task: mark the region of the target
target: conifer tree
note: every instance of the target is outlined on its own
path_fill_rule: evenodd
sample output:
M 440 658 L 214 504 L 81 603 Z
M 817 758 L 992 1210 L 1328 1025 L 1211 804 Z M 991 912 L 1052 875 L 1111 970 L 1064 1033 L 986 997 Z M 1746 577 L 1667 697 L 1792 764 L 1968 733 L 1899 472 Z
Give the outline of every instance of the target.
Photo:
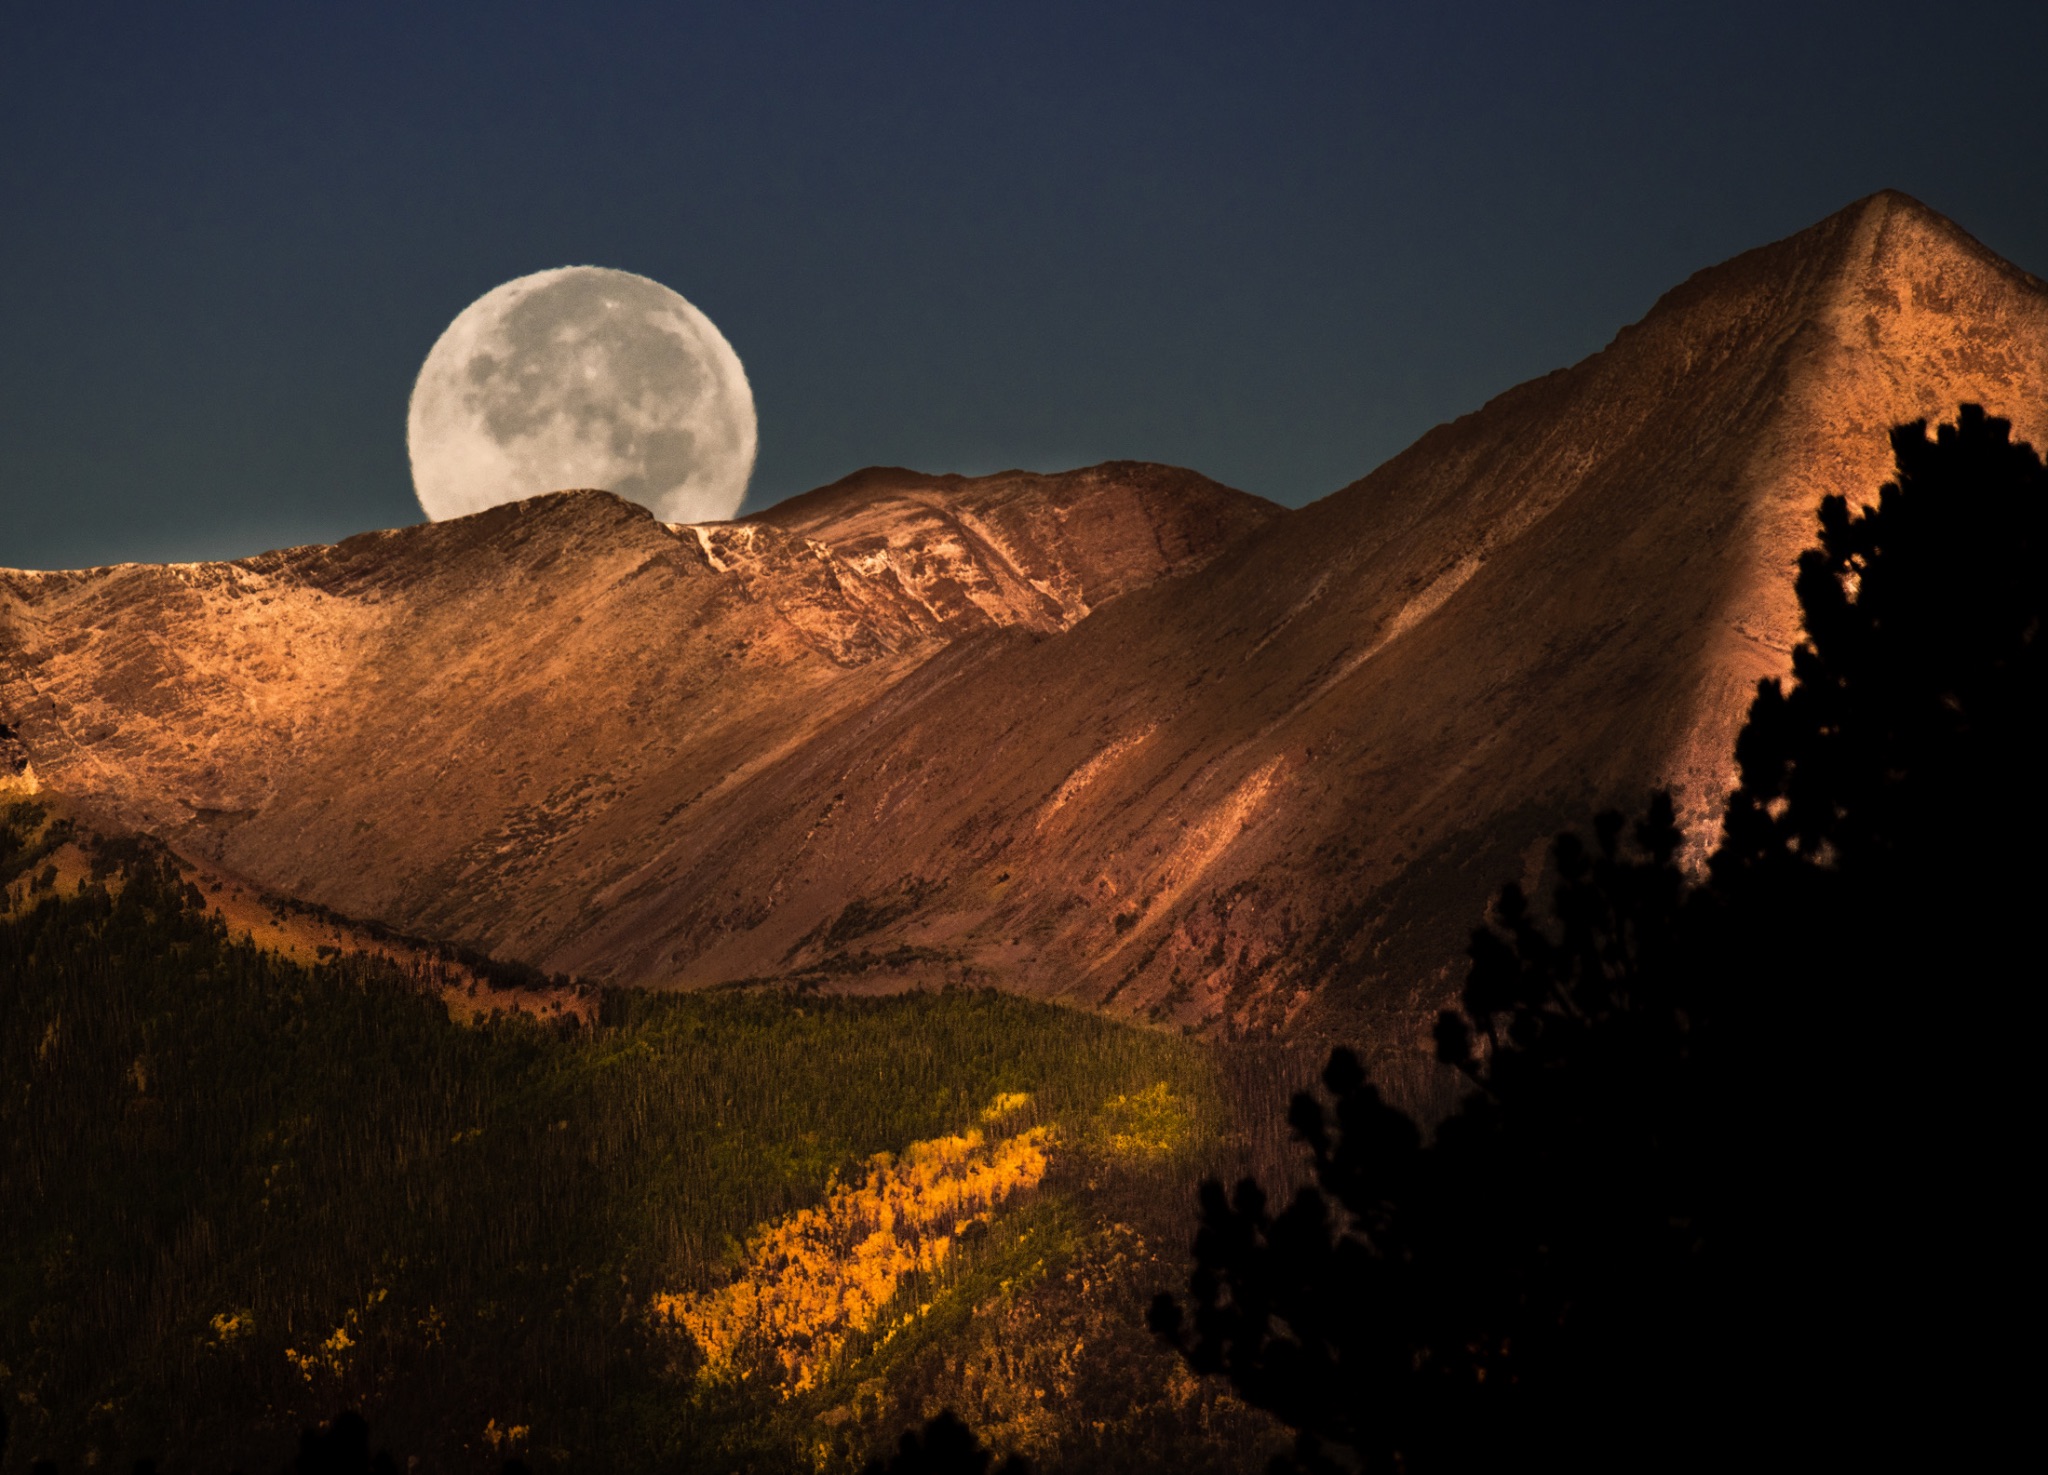
M 2048 475 L 2006 424 L 1969 405 L 1931 440 L 1922 422 L 1892 433 L 1899 477 L 1857 515 L 1830 497 L 1796 583 L 1807 631 L 1788 690 L 1764 682 L 1736 749 L 1740 776 L 1706 886 L 1691 887 L 1675 862 L 1681 838 L 1660 795 L 1624 847 L 1621 816 L 1600 817 L 1594 847 L 1560 836 L 1551 916 L 1539 920 L 1513 886 L 1475 939 L 1462 1008 L 1439 1021 L 1438 1055 L 1466 1075 L 1472 1091 L 1428 1142 L 1340 1050 L 1323 1076 L 1332 1103 L 1297 1096 L 1290 1121 L 1311 1152 L 1317 1184 L 1274 1215 L 1257 1184 L 1205 1185 L 1188 1314 L 1162 1295 L 1150 1319 L 1190 1360 L 1300 1431 L 1300 1462 L 1315 1468 L 1336 1445 L 1367 1470 L 1674 1469 L 1913 1460 L 1947 1467 L 1987 1457 L 2030 1360 L 1983 1332 L 1983 1314 L 2024 1282 L 2016 1196 L 2032 1082 L 1998 1062 L 1991 1031 L 2008 1020 L 2032 1035 L 2032 987 L 2005 963 L 2030 936 L 2042 889 L 2041 541 Z

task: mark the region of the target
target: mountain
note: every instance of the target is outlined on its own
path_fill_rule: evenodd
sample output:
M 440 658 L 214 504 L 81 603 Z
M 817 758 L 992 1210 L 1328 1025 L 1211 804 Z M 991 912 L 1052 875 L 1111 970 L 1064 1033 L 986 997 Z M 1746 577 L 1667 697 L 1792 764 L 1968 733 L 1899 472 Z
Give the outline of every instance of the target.
M 1456 982 L 1463 939 L 1502 879 L 1535 880 L 1551 833 L 1670 783 L 1703 844 L 1731 773 L 1730 746 L 1757 678 L 1784 673 L 1799 632 L 1790 576 L 1824 493 L 1871 499 L 1889 467 L 1886 428 L 1977 400 L 2039 445 L 2048 435 L 2048 288 L 1907 197 L 1886 192 L 1683 283 L 1602 351 L 1438 428 L 1359 482 L 1292 514 L 1174 469 L 1118 463 L 1060 476 L 939 477 L 872 469 L 738 523 L 673 528 L 601 493 L 561 493 L 462 519 L 226 564 L 0 574 L 0 709 L 45 784 L 268 887 L 564 972 L 661 985 L 793 976 L 859 989 L 964 979 L 1191 1024 L 1361 1033 L 1395 1047 Z
M 469 517 L 227 563 L 0 574 L 0 706 L 29 772 L 108 819 L 169 837 L 183 850 L 285 892 L 348 912 L 541 960 L 581 933 L 602 890 L 629 881 L 649 848 L 850 713 L 869 711 L 897 682 L 957 644 L 1006 629 L 1055 634 L 1128 589 L 1192 568 L 1279 509 L 1185 471 L 1114 464 L 1061 476 L 936 477 L 874 469 L 742 523 L 671 527 L 603 491 L 555 494 Z

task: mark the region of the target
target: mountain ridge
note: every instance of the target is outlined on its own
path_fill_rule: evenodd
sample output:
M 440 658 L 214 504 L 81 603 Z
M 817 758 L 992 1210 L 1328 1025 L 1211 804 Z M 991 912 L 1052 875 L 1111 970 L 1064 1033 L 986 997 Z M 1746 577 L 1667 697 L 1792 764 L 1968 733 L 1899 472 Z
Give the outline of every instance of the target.
M 28 651 L 24 576 L 0 576 L 0 719 L 16 725 L 45 782 L 150 808 L 145 783 L 183 782 L 187 814 L 143 817 L 273 886 L 563 971 L 683 987 L 764 976 L 883 988 L 968 979 L 1197 1026 L 1345 1032 L 1399 1050 L 1453 985 L 1462 940 L 1501 879 L 1535 881 L 1552 831 L 1670 784 L 1703 846 L 1731 771 L 1732 739 L 1757 679 L 1784 673 L 1798 630 L 1790 573 L 1825 493 L 1870 500 L 1888 470 L 1887 428 L 1980 401 L 2038 443 L 2048 436 L 2048 288 L 1910 198 L 1887 191 L 1686 280 L 1589 358 L 1498 395 L 1324 500 L 1287 513 L 1178 469 L 1119 462 L 1053 477 L 954 478 L 874 467 L 734 523 L 679 530 L 593 503 L 479 514 L 416 541 L 518 569 L 519 532 L 587 516 L 605 536 L 563 540 L 446 672 L 468 700 L 372 673 L 344 702 L 387 716 L 418 700 L 432 729 L 378 728 L 406 784 L 350 773 L 346 735 L 300 738 L 309 702 L 219 669 L 200 700 L 157 699 L 134 639 L 88 682 L 75 661 L 95 626 L 88 580 Z M 269 735 L 233 761 L 271 776 L 273 797 L 243 808 L 197 804 L 204 767 L 147 738 L 167 714 L 225 753 L 231 700 Z M 322 577 L 374 605 L 388 532 L 336 544 Z M 715 627 L 708 654 L 684 703 L 642 667 Z M 522 706 L 496 702 L 478 652 L 553 672 Z M 321 623 L 295 606 L 241 659 L 251 669 Z M 461 814 L 439 797 L 457 760 L 498 767 Z M 565 616 L 546 586 L 587 591 L 590 608 Z M 642 724 L 682 723 L 674 743 L 651 742 Z M 154 576 L 103 573 L 98 590 Z
M 1208 555 L 1200 547 L 1278 510 L 1189 473 L 1155 470 L 1139 477 L 1180 479 L 1187 495 L 1162 510 L 1178 531 L 1083 569 L 992 567 L 986 544 L 925 552 L 921 599 L 885 567 L 869 578 L 825 543 L 748 523 L 673 528 L 603 491 L 554 494 L 463 518 L 217 564 L 0 575 L 0 709 L 19 714 L 41 772 L 117 821 L 162 833 L 210 860 L 356 915 L 418 918 L 418 904 L 361 878 L 400 873 L 418 896 L 493 866 L 504 849 L 581 822 L 652 767 L 667 783 L 713 789 L 849 702 L 858 704 L 952 641 L 1019 623 L 1043 631 L 1079 616 L 1048 607 L 1029 580 L 1069 585 L 1084 604 Z M 356 840 L 395 814 L 452 838 L 431 877 L 406 872 L 418 849 Z M 1138 498 L 1114 476 L 1043 478 L 1045 496 L 1078 509 Z M 322 812 L 355 795 L 370 816 L 335 827 Z M 451 800 L 445 792 L 480 755 L 492 768 Z M 423 741 L 409 733 L 408 710 L 435 714 Z M 673 743 L 643 730 L 655 717 L 682 730 Z M 627 772 L 583 766 L 593 751 Z

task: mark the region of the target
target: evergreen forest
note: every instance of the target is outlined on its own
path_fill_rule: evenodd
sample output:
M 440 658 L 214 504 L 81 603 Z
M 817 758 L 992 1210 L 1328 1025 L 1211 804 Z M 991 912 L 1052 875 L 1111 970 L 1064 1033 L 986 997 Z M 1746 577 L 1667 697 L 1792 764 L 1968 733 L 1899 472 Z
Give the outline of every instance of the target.
M 1180 1448 L 1192 1467 L 1257 1456 L 1267 1427 L 1150 1344 L 1141 1324 L 1143 1297 L 1178 1272 L 1181 1206 L 1196 1175 L 1238 1160 L 1216 1060 L 1193 1041 L 995 993 L 961 990 L 871 1000 L 750 990 L 606 994 L 594 1027 L 502 1015 L 467 1026 L 386 961 L 355 954 L 306 968 L 229 934 L 173 858 L 150 842 L 87 837 L 94 872 L 69 888 L 38 883 L 70 826 L 31 801 L 0 814 L 0 880 L 16 903 L 0 923 L 0 1392 L 13 1419 L 5 1469 L 119 1467 L 149 1457 L 168 1470 L 280 1469 L 302 1431 L 346 1409 L 365 1415 L 378 1445 L 434 1469 L 710 1470 L 854 1467 L 944 1406 L 1047 1461 L 1117 1469 L 1139 1449 Z

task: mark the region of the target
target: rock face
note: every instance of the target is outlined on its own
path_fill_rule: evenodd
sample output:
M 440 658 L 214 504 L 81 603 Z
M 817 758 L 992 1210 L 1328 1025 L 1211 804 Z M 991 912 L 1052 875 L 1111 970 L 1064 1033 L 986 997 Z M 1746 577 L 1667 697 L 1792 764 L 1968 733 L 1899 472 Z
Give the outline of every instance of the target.
M 1532 879 L 1552 831 L 1671 783 L 1704 836 L 1731 775 L 1730 748 L 1757 678 L 1785 672 L 1798 631 L 1790 574 L 1826 492 L 1872 499 L 1888 468 L 1887 427 L 1978 400 L 2038 445 L 2048 439 L 2048 290 L 1912 200 L 1889 193 L 1692 278 L 1590 360 L 1510 391 L 1329 498 L 1290 515 L 1187 473 L 1143 465 L 968 480 L 871 470 L 737 524 L 671 529 L 600 493 L 559 494 L 466 519 L 230 564 L 0 576 L 0 704 L 46 783 L 160 831 L 252 877 L 336 907 L 586 974 L 678 986 L 799 973 L 877 987 L 963 976 L 1162 1018 L 1389 1032 L 1453 988 L 1462 941 L 1501 879 Z
M 31 796 L 39 791 L 39 783 L 25 746 L 10 726 L 0 722 L 0 797 L 15 799 Z

